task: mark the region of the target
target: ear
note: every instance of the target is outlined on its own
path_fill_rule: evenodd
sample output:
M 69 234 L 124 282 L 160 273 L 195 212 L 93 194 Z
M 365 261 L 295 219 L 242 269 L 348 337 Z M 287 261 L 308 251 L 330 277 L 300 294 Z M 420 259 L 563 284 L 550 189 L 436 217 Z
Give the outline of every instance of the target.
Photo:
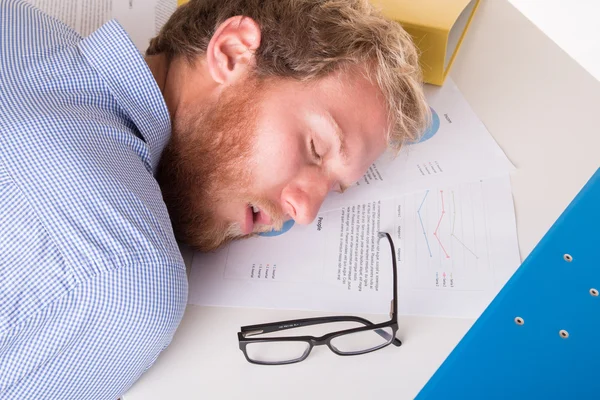
M 211 75 L 215 82 L 222 84 L 230 84 L 247 72 L 250 66 L 254 65 L 255 59 L 254 53 L 260 44 L 261 36 L 260 28 L 256 22 L 249 17 L 239 16 L 235 16 L 227 20 L 220 25 L 210 40 L 207 50 L 206 59 L 208 68 Z

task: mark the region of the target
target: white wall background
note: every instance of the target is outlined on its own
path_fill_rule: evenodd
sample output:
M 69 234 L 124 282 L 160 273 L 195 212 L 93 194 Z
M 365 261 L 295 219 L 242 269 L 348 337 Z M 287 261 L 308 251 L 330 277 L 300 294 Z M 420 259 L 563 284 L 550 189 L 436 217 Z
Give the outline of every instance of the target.
M 508 0 L 559 46 L 599 81 L 600 79 L 600 0 Z M 495 0 L 482 0 L 486 2 Z

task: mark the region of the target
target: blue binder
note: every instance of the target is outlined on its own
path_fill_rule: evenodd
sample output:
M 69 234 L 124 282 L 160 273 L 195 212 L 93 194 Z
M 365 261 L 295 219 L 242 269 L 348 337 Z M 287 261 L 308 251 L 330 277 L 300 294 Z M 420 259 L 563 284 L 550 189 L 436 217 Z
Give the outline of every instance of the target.
M 600 399 L 600 269 L 600 169 L 598 169 L 475 323 L 420 392 L 416 399 Z

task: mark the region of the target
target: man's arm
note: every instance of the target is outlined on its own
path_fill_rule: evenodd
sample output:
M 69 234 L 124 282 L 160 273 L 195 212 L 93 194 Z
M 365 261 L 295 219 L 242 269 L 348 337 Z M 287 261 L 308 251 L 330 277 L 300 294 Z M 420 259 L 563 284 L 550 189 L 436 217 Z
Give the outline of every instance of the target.
M 0 336 L 0 398 L 71 399 L 114 399 L 120 396 L 151 366 L 162 351 L 170 342 L 183 314 L 187 299 L 187 281 L 185 268 L 179 265 L 137 264 L 101 273 L 94 278 L 82 283 L 45 308 Z

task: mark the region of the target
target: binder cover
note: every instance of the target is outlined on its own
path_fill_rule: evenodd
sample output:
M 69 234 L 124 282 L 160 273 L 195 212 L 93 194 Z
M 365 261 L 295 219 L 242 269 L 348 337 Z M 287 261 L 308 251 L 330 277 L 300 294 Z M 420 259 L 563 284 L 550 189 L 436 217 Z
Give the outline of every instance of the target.
M 600 169 L 598 169 L 557 220 L 420 392 L 416 399 L 595 399 L 600 398 L 600 274 Z
M 371 0 L 372 4 L 376 6 L 385 16 L 400 23 L 403 27 L 412 37 L 420 53 L 420 63 L 425 83 L 437 85 L 442 85 L 458 52 L 463 39 L 469 27 L 474 14 L 481 0 Z

